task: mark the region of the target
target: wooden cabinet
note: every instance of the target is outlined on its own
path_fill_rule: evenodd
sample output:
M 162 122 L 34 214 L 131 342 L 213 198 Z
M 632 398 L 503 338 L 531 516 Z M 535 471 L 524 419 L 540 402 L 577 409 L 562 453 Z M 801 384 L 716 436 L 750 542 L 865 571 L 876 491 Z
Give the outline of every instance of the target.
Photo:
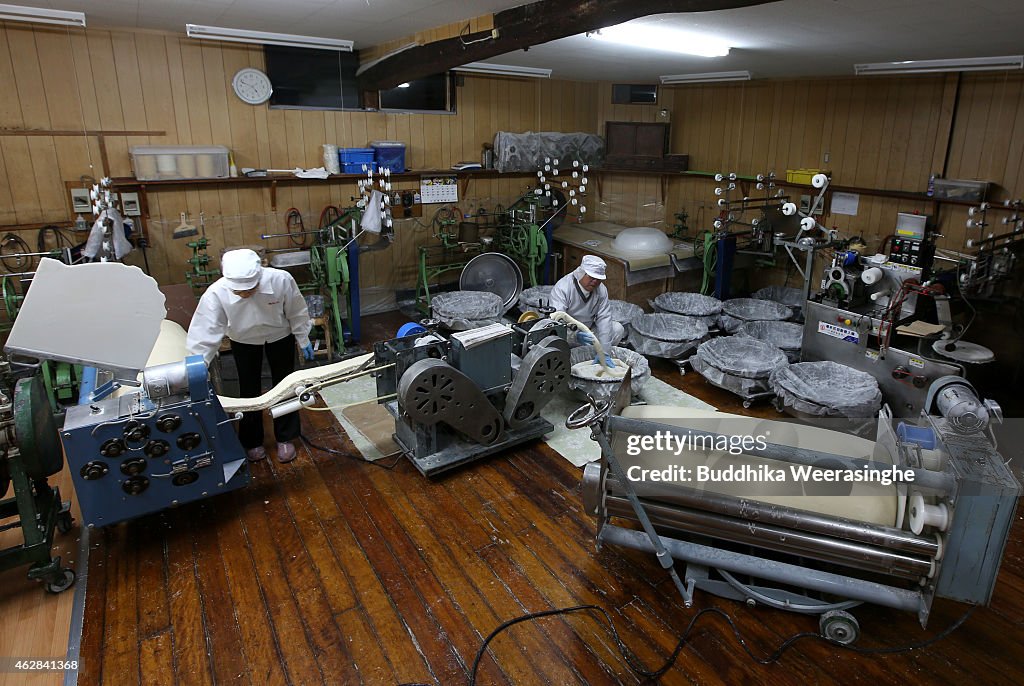
M 669 155 L 670 130 L 668 123 L 624 122 L 606 122 L 606 152 L 605 169 L 611 170 L 686 171 L 688 167 L 688 155 Z

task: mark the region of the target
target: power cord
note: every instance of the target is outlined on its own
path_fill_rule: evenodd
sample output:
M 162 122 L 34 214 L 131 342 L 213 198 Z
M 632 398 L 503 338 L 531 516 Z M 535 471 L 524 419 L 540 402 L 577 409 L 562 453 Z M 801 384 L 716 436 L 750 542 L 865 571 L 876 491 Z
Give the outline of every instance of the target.
M 469 685 L 475 686 L 479 666 L 490 642 L 507 629 L 519 623 L 551 616 L 583 612 L 599 612 L 611 632 L 614 641 L 629 668 L 638 675 L 648 679 L 658 679 L 673 666 L 698 621 L 705 615 L 717 615 L 727 622 L 736 640 L 750 659 L 762 665 L 768 665 L 777 662 L 785 652 L 802 639 L 816 639 L 862 655 L 887 655 L 923 649 L 947 637 L 962 625 L 976 609 L 974 605 L 943 631 L 928 639 L 909 645 L 887 648 L 865 648 L 834 642 L 816 632 L 802 632 L 785 639 L 776 650 L 766 657 L 759 657 L 753 653 L 730 615 L 717 607 L 706 608 L 697 612 L 691 619 L 670 656 L 657 670 L 647 670 L 639 661 L 635 655 L 623 642 L 609 613 L 600 606 L 589 604 L 526 614 L 504 622 L 488 635 L 475 656 L 470 673 Z
M 344 457 L 365 464 L 370 464 L 381 469 L 390 470 L 394 469 L 402 459 L 403 455 L 400 451 L 387 455 L 381 457 L 374 461 L 369 461 L 345 451 L 338 450 L 315 443 L 300 432 L 300 439 L 309 447 L 332 455 Z M 389 464 L 380 464 L 378 460 L 393 456 L 397 456 L 395 460 Z

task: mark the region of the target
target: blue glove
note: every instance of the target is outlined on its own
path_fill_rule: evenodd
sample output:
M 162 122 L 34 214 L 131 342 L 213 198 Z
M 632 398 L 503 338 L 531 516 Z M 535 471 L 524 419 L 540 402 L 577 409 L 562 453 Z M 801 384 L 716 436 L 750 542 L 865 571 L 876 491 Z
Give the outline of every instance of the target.
M 605 354 L 605 365 L 609 368 L 615 368 L 615 365 L 610 355 Z M 594 361 L 595 364 L 599 365 L 601 364 L 599 356 L 595 356 Z
M 312 361 L 314 358 L 314 349 L 312 343 L 308 343 L 307 345 L 302 348 L 303 358 L 308 361 Z
M 584 345 L 588 345 L 593 344 L 594 340 L 593 335 L 581 331 L 576 333 L 576 339 L 579 344 Z

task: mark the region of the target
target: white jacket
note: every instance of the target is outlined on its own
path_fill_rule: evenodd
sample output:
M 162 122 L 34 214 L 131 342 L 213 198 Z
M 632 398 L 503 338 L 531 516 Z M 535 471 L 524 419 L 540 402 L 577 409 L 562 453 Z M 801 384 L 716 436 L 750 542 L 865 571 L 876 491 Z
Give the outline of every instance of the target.
M 202 354 L 207 364 L 213 360 L 225 335 L 231 340 L 248 344 L 260 344 L 276 341 L 292 333 L 300 349 L 309 344 L 310 319 L 305 301 L 293 277 L 287 271 L 266 267 L 261 272 L 258 290 L 246 299 L 235 295 L 224 278 L 219 279 L 208 288 L 201 298 L 188 330 L 186 348 L 189 355 Z
M 588 293 L 579 285 L 577 272 L 583 272 L 579 268 L 573 272 L 562 277 L 552 288 L 549 305 L 557 311 L 563 311 L 591 329 L 606 351 L 610 349 L 618 341 L 613 341 L 613 323 L 608 291 L 603 283 L 598 285 L 592 292 Z

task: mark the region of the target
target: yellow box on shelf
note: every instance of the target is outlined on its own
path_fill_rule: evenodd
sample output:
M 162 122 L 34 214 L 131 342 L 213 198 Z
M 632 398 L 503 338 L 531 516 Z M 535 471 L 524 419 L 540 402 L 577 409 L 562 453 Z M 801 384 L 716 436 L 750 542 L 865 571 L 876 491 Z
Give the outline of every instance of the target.
M 810 185 L 813 177 L 817 174 L 822 173 L 822 170 L 818 169 L 801 168 L 799 169 L 786 170 L 786 181 L 789 183 L 793 183 Z

